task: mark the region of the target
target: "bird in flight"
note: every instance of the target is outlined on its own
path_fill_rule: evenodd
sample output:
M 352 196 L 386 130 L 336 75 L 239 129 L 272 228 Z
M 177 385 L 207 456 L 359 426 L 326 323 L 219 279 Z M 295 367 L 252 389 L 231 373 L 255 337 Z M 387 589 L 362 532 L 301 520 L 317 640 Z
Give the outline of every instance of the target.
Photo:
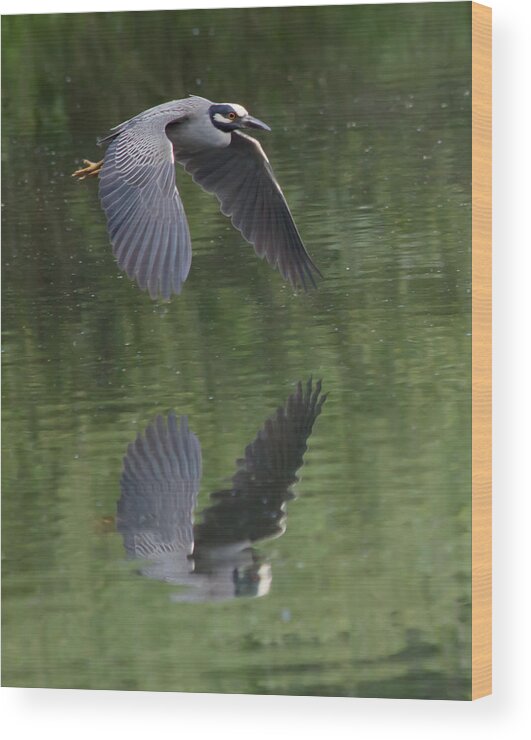
M 236 462 L 236 469 L 228 488 L 211 494 L 211 504 L 200 513 L 200 522 L 194 523 L 194 512 L 200 487 L 202 468 L 201 447 L 197 436 L 189 429 L 187 417 L 177 417 L 172 411 L 166 418 L 159 415 L 127 449 L 120 482 L 121 494 L 117 504 L 116 526 L 122 537 L 127 556 L 136 562 L 143 576 L 188 588 L 175 596 L 175 601 L 207 601 L 229 599 L 238 596 L 258 596 L 267 594 L 271 583 L 271 570 L 254 548 L 254 543 L 283 535 L 286 525 L 285 503 L 295 497 L 290 488 L 298 480 L 297 472 L 301 466 L 314 423 L 321 411 L 326 395 L 321 393 L 321 381 L 313 384 L 310 378 L 305 384 L 300 382 L 284 404 L 265 422 L 253 441 L 246 446 L 243 457 Z
M 179 163 L 204 190 L 217 196 L 222 211 L 253 247 L 260 258 L 264 258 L 294 287 L 315 287 L 315 278 L 321 274 L 305 248 L 285 198 L 260 143 L 241 129 L 271 130 L 266 124 L 250 115 L 240 104 L 214 103 L 197 95 L 183 99 L 164 103 L 145 111 L 113 128 L 99 143 L 107 146 L 104 158 L 98 162 L 84 161 L 85 166 L 72 174 L 79 179 L 99 175 L 99 192 L 115 257 L 120 268 L 153 298 L 169 299 L 172 294 L 179 294 L 188 275 L 191 263 L 191 239 L 185 211 L 175 182 L 175 160 Z

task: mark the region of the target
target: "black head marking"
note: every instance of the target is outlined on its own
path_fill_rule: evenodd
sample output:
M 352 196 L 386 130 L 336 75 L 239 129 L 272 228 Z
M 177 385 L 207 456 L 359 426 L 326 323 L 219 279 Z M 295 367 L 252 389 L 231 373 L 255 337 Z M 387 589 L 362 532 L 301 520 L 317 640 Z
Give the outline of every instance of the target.
M 214 126 L 222 131 L 229 132 L 239 128 L 241 128 L 241 119 L 248 113 L 240 106 L 235 106 L 225 103 L 219 104 L 212 104 L 209 109 L 210 118 Z

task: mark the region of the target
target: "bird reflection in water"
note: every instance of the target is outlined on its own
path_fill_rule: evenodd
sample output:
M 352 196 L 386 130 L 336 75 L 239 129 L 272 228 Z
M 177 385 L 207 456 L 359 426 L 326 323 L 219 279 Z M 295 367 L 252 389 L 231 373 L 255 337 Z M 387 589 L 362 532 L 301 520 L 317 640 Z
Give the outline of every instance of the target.
M 327 396 L 321 393 L 321 381 L 313 384 L 311 378 L 304 385 L 299 381 L 295 391 L 265 423 L 239 460 L 230 488 L 211 493 L 211 505 L 201 512 L 199 523 L 193 524 L 193 515 L 200 484 L 202 461 L 199 440 L 189 427 L 187 417 L 178 417 L 172 412 L 165 418 L 159 415 L 129 447 L 124 458 L 116 522 L 129 558 L 140 562 L 139 572 L 146 577 L 186 587 L 172 596 L 172 600 L 196 602 L 223 600 L 242 596 L 257 597 L 268 593 L 272 579 L 270 566 L 252 546 L 255 542 L 280 536 L 285 530 L 285 503 L 294 497 L 290 487 L 298 480 L 296 473 L 301 466 L 313 425 Z

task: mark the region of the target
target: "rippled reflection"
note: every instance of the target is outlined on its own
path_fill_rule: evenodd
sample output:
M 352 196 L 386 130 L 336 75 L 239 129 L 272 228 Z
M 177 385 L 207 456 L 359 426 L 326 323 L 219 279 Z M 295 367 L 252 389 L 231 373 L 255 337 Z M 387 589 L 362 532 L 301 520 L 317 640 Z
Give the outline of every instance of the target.
M 325 400 L 320 381 L 313 385 L 311 378 L 304 386 L 301 382 L 275 414 L 266 420 L 253 441 L 247 446 L 234 474 L 231 488 L 211 493 L 212 504 L 201 513 L 201 521 L 194 525 L 193 516 L 201 481 L 202 462 L 200 441 L 189 427 L 187 416 L 178 417 L 172 412 L 165 418 L 159 415 L 129 447 L 124 458 L 121 482 L 121 496 L 117 505 L 117 528 L 121 534 L 128 556 L 141 562 L 140 573 L 146 577 L 188 587 L 186 591 L 173 594 L 175 601 L 212 601 L 244 596 L 258 597 L 269 593 L 272 578 L 270 564 L 251 546 L 254 542 L 279 536 L 285 532 L 285 503 L 294 497 L 290 487 L 297 481 L 296 473 L 302 464 L 307 441 Z

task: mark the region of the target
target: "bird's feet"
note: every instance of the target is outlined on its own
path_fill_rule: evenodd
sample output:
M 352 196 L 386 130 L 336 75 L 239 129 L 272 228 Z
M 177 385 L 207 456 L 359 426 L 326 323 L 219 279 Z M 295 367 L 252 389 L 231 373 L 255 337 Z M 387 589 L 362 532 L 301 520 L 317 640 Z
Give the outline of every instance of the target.
M 72 175 L 80 180 L 84 179 L 87 177 L 93 177 L 98 176 L 101 170 L 103 163 L 103 159 L 96 163 L 89 161 L 91 160 L 84 159 L 82 163 L 86 166 L 75 171 Z

